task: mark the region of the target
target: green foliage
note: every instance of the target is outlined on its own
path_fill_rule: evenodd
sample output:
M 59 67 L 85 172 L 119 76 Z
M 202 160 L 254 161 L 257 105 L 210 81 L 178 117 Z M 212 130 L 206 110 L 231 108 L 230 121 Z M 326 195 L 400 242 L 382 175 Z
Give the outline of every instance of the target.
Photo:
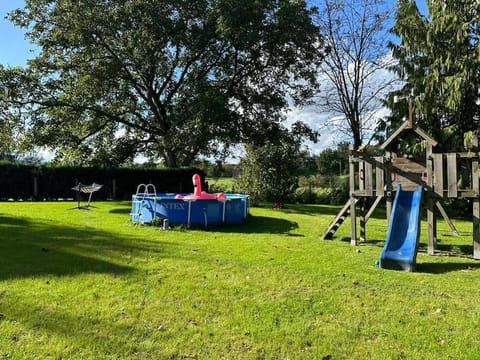
M 242 174 L 237 183 L 240 191 L 249 194 L 251 200 L 254 204 L 260 201 L 269 201 L 280 207 L 292 196 L 298 184 L 298 179 L 301 167 L 299 165 L 301 162 L 299 149 L 287 143 L 274 144 L 270 142 L 260 147 L 247 146 L 245 155 L 242 159 L 240 165 L 242 169 Z
M 207 177 L 216 179 L 221 178 L 231 178 L 235 175 L 238 170 L 238 164 L 224 163 L 218 159 L 213 163 L 207 160 L 202 161 L 195 161 L 194 166 L 200 169 L 205 173 Z
M 260 201 L 272 201 L 275 207 L 283 207 L 283 204 L 293 195 L 298 183 L 299 176 L 304 174 L 310 163 L 310 155 L 305 151 L 301 149 L 302 143 L 302 139 L 307 135 L 311 141 L 316 141 L 318 134 L 309 129 L 306 125 L 300 122 L 297 122 L 291 125 L 291 130 L 278 131 L 275 140 L 271 141 L 264 139 L 260 142 L 247 145 L 245 149 L 245 154 L 240 163 L 241 175 L 236 182 L 240 192 L 250 194 L 250 198 L 253 203 Z
M 207 179 L 208 183 L 208 191 L 211 193 L 216 193 L 220 192 L 229 193 L 237 193 L 236 188 L 237 188 L 236 184 L 235 179 L 234 179 L 230 177 L 226 178 L 223 178 Z
M 479 1 L 428 1 L 429 17 L 423 17 L 413 1 L 402 0 L 398 2 L 398 8 L 395 25 L 393 31 L 401 40 L 400 44 L 391 44 L 394 56 L 399 60 L 398 73 L 406 79 L 405 93 L 413 89 L 417 97 L 415 103 L 417 119 L 421 126 L 430 131 L 440 144 L 438 151 L 463 151 L 463 132 L 479 129 L 480 109 L 479 105 L 480 71 L 480 63 L 477 58 L 480 51 L 479 35 L 480 5 Z
M 337 149 L 326 149 L 322 151 L 322 152 L 315 156 L 315 161 L 317 168 L 318 172 L 322 175 L 340 175 L 348 173 L 348 143 L 342 143 L 338 145 Z
M 112 155 L 115 162 L 128 161 L 138 152 L 154 159 L 162 158 L 168 167 L 190 165 L 199 154 L 220 156 L 228 150 L 229 144 L 274 137 L 277 130 L 282 128 L 283 112 L 291 98 L 298 105 L 313 94 L 316 84 L 317 69 L 324 56 L 323 40 L 311 19 L 312 11 L 308 9 L 305 1 L 241 0 L 156 1 L 146 0 L 125 1 L 27 0 L 24 8 L 11 13 L 10 18 L 15 24 L 28 30 L 28 38 L 42 50 L 25 71 L 0 78 L 3 85 L 11 89 L 11 102 L 25 111 L 30 123 L 30 141 L 62 149 L 60 160 L 70 164 L 86 161 L 103 165 L 106 153 Z
M 25 144 L 24 139 L 26 125 L 24 121 L 22 121 L 22 114 L 21 110 L 15 109 L 9 102 L 10 97 L 15 95 L 13 92 L 5 83 L 11 84 L 15 82 L 16 73 L 22 70 L 20 68 L 14 68 L 9 70 L 5 69 L 0 63 L 0 148 L 0 159 L 9 160 L 15 160 L 26 152 L 32 149 Z
M 299 183 L 299 187 L 296 189 L 294 198 L 295 202 L 306 204 L 320 204 L 343 205 L 349 199 L 349 180 L 348 176 L 344 176 L 340 177 L 336 176 L 326 176 L 316 175 L 318 176 L 301 177 Z

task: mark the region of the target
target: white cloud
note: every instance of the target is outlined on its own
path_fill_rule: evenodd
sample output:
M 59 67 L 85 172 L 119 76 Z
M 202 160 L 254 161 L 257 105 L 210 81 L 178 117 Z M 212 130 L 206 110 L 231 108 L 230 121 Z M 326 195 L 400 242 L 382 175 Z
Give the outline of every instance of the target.
M 48 162 L 52 160 L 55 156 L 55 151 L 49 148 L 41 147 L 42 148 L 37 148 L 35 151 L 35 156 L 43 162 Z
M 286 113 L 286 126 L 290 125 L 296 121 L 301 121 L 305 123 L 313 130 L 318 131 L 320 135 L 318 144 L 307 142 L 306 145 L 315 155 L 327 148 L 334 148 L 340 143 L 346 141 L 352 142 L 351 136 L 347 135 L 344 115 L 335 113 L 322 112 L 318 105 L 313 104 L 300 108 L 293 108 Z M 386 69 L 377 69 L 367 80 L 364 90 L 366 94 L 373 94 L 378 91 L 374 99 L 370 101 L 368 108 L 365 112 L 365 124 L 364 137 L 367 141 L 371 136 L 375 127 L 379 120 L 389 115 L 390 110 L 386 108 L 382 105 L 381 99 L 385 98 L 387 94 L 401 87 L 402 83 L 393 72 Z M 384 56 L 377 61 L 377 65 L 386 66 L 392 66 L 396 60 L 389 54 Z M 327 81 L 325 75 L 319 74 L 319 80 L 322 85 L 321 91 L 333 91 L 332 84 Z M 343 131 L 339 130 L 343 127 Z

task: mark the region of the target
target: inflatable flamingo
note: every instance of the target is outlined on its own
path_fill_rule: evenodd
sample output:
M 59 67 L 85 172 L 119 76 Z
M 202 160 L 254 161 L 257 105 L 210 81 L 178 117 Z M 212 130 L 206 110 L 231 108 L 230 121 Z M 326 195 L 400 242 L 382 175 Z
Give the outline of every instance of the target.
M 181 194 L 176 195 L 175 198 L 178 199 L 192 200 L 203 199 L 208 199 L 219 200 L 226 199 L 226 197 L 223 192 L 212 194 L 202 191 L 201 184 L 201 179 L 199 175 L 198 174 L 194 174 L 192 178 L 193 183 L 194 187 L 194 193 L 186 196 L 182 196 Z

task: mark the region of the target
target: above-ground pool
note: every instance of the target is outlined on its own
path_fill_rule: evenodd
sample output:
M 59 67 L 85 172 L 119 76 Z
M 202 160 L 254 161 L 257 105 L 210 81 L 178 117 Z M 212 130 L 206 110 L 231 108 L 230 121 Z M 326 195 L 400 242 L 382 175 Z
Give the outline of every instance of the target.
M 190 199 L 187 194 L 161 193 L 154 194 L 148 193 L 138 193 L 132 196 L 132 208 L 130 216 L 130 220 L 134 222 L 149 223 L 158 218 L 158 222 L 166 220 L 170 224 L 176 225 L 181 224 L 206 227 L 210 225 L 218 225 L 223 223 L 230 224 L 239 224 L 243 223 L 249 212 L 248 195 L 240 194 L 225 194 L 225 198 L 219 199 Z

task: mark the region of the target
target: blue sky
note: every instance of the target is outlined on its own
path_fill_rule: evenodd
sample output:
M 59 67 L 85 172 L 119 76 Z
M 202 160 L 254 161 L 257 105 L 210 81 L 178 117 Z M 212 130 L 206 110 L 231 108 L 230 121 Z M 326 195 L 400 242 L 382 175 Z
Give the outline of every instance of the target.
M 24 6 L 24 0 L 0 0 L 0 32 L 1 36 L 0 47 L 0 64 L 12 66 L 20 65 L 22 66 L 26 64 L 26 60 L 33 57 L 31 50 L 35 48 L 27 41 L 25 39 L 23 30 L 17 28 L 5 18 L 6 14 L 10 11 Z
M 7 66 L 22 66 L 26 65 L 27 59 L 32 58 L 35 47 L 26 40 L 25 41 L 24 33 L 21 29 L 15 28 L 5 17 L 7 13 L 14 9 L 24 7 L 24 0 L 0 0 L 0 32 L 1 36 L 0 47 L 0 64 Z M 425 0 L 417 0 L 418 5 L 422 12 L 426 12 Z M 388 0 L 389 2 L 393 3 L 397 0 Z

